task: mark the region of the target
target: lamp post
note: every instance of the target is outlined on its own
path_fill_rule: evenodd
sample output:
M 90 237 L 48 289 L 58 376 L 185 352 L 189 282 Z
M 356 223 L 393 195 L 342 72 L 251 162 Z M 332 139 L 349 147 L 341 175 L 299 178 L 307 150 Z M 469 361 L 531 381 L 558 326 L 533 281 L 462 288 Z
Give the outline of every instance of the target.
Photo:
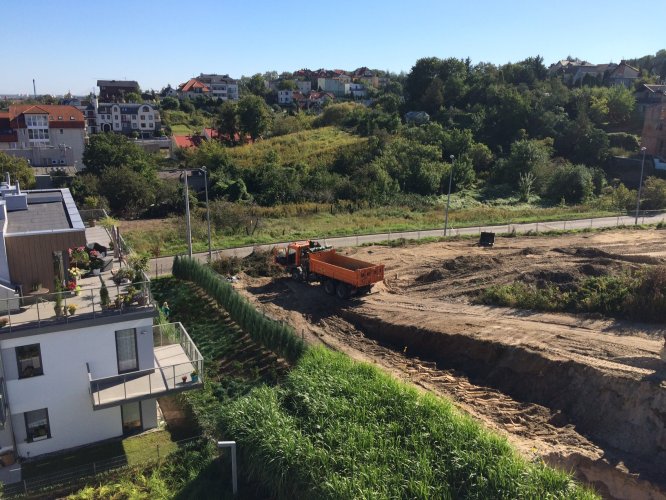
M 187 245 L 188 245 L 188 255 L 191 259 L 193 254 L 192 249 L 192 239 L 191 230 L 190 211 L 189 196 L 188 181 L 188 170 L 183 168 L 184 182 L 185 190 L 184 188 L 186 219 Z
M 452 183 L 452 173 L 453 175 L 455 156 L 450 154 L 451 164 L 448 191 L 446 208 L 445 215 L 445 221 L 444 236 L 448 235 L 447 234 L 448 228 L 448 216 L 450 203 L 450 199 Z
M 643 180 L 644 166 L 646 151 L 646 147 L 641 147 L 642 154 L 641 170 L 639 183 L 639 187 L 637 195 L 636 207 L 635 220 L 635 225 L 638 225 L 638 220 L 642 187 Z
M 208 259 L 209 263 L 212 262 L 211 232 L 209 203 L 208 192 L 207 170 L 206 166 L 203 166 L 199 169 L 204 172 L 205 182 L 205 195 L 207 215 L 208 244 Z

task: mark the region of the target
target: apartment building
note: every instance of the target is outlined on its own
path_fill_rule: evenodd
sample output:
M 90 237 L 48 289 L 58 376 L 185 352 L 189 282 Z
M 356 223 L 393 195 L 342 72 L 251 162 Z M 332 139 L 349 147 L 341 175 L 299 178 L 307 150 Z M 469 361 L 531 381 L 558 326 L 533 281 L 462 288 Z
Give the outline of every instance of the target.
M 179 85 L 178 98 L 195 98 L 199 96 L 206 96 L 216 98 L 222 100 L 239 100 L 239 93 L 238 82 L 227 75 L 207 74 L 202 73 L 197 77 L 192 78 L 186 82 Z
M 140 89 L 139 84 L 135 81 L 109 80 L 98 80 L 97 85 L 99 88 L 99 99 L 106 102 L 123 102 L 128 94 L 133 93 L 140 93 Z
M 20 461 L 152 428 L 157 425 L 157 398 L 202 387 L 203 358 L 181 324 L 155 325 L 156 308 L 152 301 L 149 280 L 140 272 L 135 279 L 118 279 L 122 274 L 117 261 L 108 250 L 110 240 L 119 245 L 117 232 L 110 235 L 101 227 L 86 228 L 68 190 L 21 191 L 19 186 L 5 182 L 0 187 L 0 291 L 0 403 L 0 465 L 0 480 L 7 483 L 20 480 Z M 75 273 L 75 264 L 82 269 Z
M 149 138 L 154 136 L 161 128 L 161 117 L 158 110 L 149 104 L 123 103 L 98 103 L 96 98 L 93 99 L 85 112 L 90 112 L 89 117 L 94 117 L 94 130 L 90 130 L 90 133 L 103 132 L 110 132 L 121 133 L 127 135 L 134 135 L 138 134 L 141 138 Z
M 66 105 L 12 105 L 7 112 L 0 112 L 0 150 L 10 155 L 25 158 L 35 167 L 64 166 L 74 166 L 81 171 L 84 167 L 82 160 L 86 137 L 86 124 L 83 113 L 74 106 Z

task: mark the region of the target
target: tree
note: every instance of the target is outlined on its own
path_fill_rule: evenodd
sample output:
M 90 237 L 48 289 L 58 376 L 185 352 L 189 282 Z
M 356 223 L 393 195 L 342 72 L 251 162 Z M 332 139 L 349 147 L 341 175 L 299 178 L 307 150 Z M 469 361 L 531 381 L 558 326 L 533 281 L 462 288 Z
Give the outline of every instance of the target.
M 141 96 L 141 94 L 136 92 L 130 92 L 124 95 L 124 97 L 126 102 L 131 103 L 139 103 L 143 102 Z
M 592 175 L 589 169 L 584 165 L 578 165 L 564 164 L 555 170 L 545 186 L 545 195 L 549 198 L 554 201 L 564 200 L 568 203 L 579 203 L 584 201 L 592 195 L 594 187 Z
M 239 101 L 238 106 L 239 127 L 244 135 L 248 134 L 255 140 L 269 129 L 271 116 L 270 111 L 262 98 L 255 95 L 249 95 L 244 97 Z
M 179 102 L 180 109 L 186 113 L 192 113 L 196 110 L 192 102 L 189 99 L 185 99 Z
M 175 110 L 179 109 L 179 100 L 173 97 L 165 97 L 160 103 L 163 110 Z
M 155 170 L 155 163 L 153 159 L 138 146 L 130 141 L 122 135 L 110 133 L 94 134 L 84 149 L 83 162 L 86 167 L 86 171 L 94 174 L 99 175 L 107 168 L 115 167 L 126 166 L 137 172 L 141 172 L 149 176 L 153 174 Z
M 155 202 L 155 184 L 144 176 L 127 166 L 113 167 L 105 168 L 101 175 L 99 186 L 101 194 L 105 196 L 109 203 L 111 210 L 118 212 L 126 216 L 133 217 L 137 216 Z
M 511 152 L 506 162 L 501 170 L 495 174 L 500 177 L 500 180 L 513 186 L 517 187 L 521 174 L 524 175 L 530 172 L 534 174 L 538 177 L 537 172 L 549 164 L 552 151 L 552 147 L 550 143 L 545 141 L 531 140 L 526 139 L 514 142 L 511 146 Z
M 242 81 L 244 90 L 253 95 L 261 97 L 265 96 L 267 92 L 266 81 L 261 74 L 256 74 L 249 78 L 243 78 Z
M 230 142 L 235 144 L 235 137 L 239 130 L 239 123 L 238 108 L 235 102 L 231 101 L 226 101 L 220 106 L 219 119 L 219 133 L 223 136 L 228 136 Z
M 34 186 L 36 182 L 35 176 L 33 170 L 28 162 L 24 159 L 11 156 L 3 152 L 0 152 L 0 173 L 1 174 L 3 181 L 6 173 L 10 174 L 12 181 L 18 180 L 21 186 L 25 188 L 30 188 Z
M 633 92 L 624 86 L 622 85 L 615 85 L 609 89 L 607 94 L 608 98 L 608 119 L 611 124 L 619 125 L 625 123 L 629 120 L 634 109 L 636 101 Z

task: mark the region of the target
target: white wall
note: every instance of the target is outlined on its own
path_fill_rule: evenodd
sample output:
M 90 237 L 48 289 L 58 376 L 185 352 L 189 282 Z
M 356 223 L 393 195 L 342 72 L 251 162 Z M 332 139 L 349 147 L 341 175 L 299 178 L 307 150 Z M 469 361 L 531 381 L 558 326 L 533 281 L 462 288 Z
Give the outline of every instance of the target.
M 140 369 L 150 368 L 145 350 L 148 343 L 152 355 L 152 318 L 136 320 L 0 341 L 3 352 L 3 361 L 8 379 L 6 383 L 19 456 L 27 457 L 60 450 L 122 435 L 122 425 L 120 407 L 93 411 L 86 368 L 88 362 L 94 379 L 117 374 L 117 362 L 114 331 L 127 328 L 136 328 L 140 352 Z M 19 380 L 9 375 L 13 347 L 40 343 L 44 375 Z M 31 443 L 25 442 L 25 427 L 22 413 L 48 407 L 51 438 Z

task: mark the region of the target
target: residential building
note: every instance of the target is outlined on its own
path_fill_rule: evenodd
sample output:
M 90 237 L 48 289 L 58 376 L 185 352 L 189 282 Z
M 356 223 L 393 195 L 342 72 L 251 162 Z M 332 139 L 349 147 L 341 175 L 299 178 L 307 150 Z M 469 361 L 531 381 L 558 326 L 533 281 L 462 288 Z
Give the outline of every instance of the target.
M 202 387 L 203 358 L 181 324 L 153 326 L 156 308 L 152 301 L 149 280 L 142 273 L 139 280 L 113 281 L 113 272 L 118 273 L 118 263 L 107 251 L 111 240 L 118 249 L 119 235 L 115 230 L 111 236 L 101 227 L 86 228 L 68 189 L 23 191 L 8 181 L 0 185 L 0 304 L 6 319 L 0 329 L 0 463 L 10 465 L 18 458 L 26 459 L 157 427 L 157 398 Z M 102 269 L 77 278 L 72 265 L 88 254 Z M 19 480 L 15 466 L 0 469 L 0 478 L 7 482 Z M 57 292 L 65 284 L 73 292 Z
M 338 97 L 343 97 L 346 93 L 345 84 L 350 83 L 347 79 L 335 77 L 333 78 L 318 78 L 317 81 L 318 90 L 322 92 L 328 92 Z
M 296 80 L 295 83 L 299 92 L 303 94 L 306 94 L 312 90 L 312 85 L 311 81 L 307 80 Z
M 140 94 L 140 89 L 139 84 L 135 81 L 107 80 L 98 80 L 97 85 L 99 88 L 99 100 L 106 102 L 124 102 L 126 96 L 130 93 L 135 93 Z
M 610 85 L 622 85 L 626 87 L 631 88 L 640 76 L 640 70 L 632 66 L 628 65 L 625 61 L 621 61 L 620 64 L 610 71 L 609 80 Z
M 224 100 L 239 100 L 239 95 L 238 82 L 227 75 L 207 74 L 201 73 L 198 77 L 192 78 L 179 86 L 178 95 L 181 98 L 195 98 L 202 95 Z
M 211 93 L 213 97 L 223 100 L 239 100 L 239 93 L 238 82 L 227 75 L 207 74 L 199 74 L 198 80 L 206 84 L 210 87 Z
M 345 86 L 345 95 L 353 97 L 355 99 L 361 99 L 367 96 L 367 92 L 365 86 L 361 83 L 346 83 Z
M 155 135 L 155 133 L 161 129 L 161 117 L 158 110 L 151 105 L 146 103 L 141 104 L 131 103 L 99 103 L 93 98 L 91 103 L 86 111 L 95 116 L 95 132 L 110 132 L 121 133 L 127 135 L 134 135 L 138 134 L 141 138 L 149 138 Z
M 656 104 L 646 108 L 641 143 L 646 149 L 647 154 L 659 157 L 666 160 L 666 104 Z
M 634 95 L 636 99 L 637 110 L 644 114 L 646 108 L 655 104 L 666 103 L 666 85 L 644 84 L 637 90 Z
M 86 138 L 86 125 L 84 117 L 80 110 L 73 106 L 65 105 L 11 105 L 8 112 L 0 112 L 0 149 L 9 155 L 25 158 L 34 166 L 73 166 L 80 170 L 84 168 L 82 161 Z
M 182 99 L 187 98 L 193 99 L 200 96 L 207 96 L 211 94 L 211 90 L 209 86 L 195 78 L 193 78 L 182 84 L 179 86 L 178 93 L 178 97 Z
M 292 97 L 294 102 L 302 109 L 314 109 L 321 108 L 326 103 L 330 101 L 335 100 L 335 96 L 331 93 L 311 91 L 306 95 L 304 95 L 297 91 L 293 91 Z
M 293 95 L 295 91 L 293 90 L 278 90 L 277 93 L 278 100 L 278 104 L 283 105 L 289 105 L 293 103 Z

